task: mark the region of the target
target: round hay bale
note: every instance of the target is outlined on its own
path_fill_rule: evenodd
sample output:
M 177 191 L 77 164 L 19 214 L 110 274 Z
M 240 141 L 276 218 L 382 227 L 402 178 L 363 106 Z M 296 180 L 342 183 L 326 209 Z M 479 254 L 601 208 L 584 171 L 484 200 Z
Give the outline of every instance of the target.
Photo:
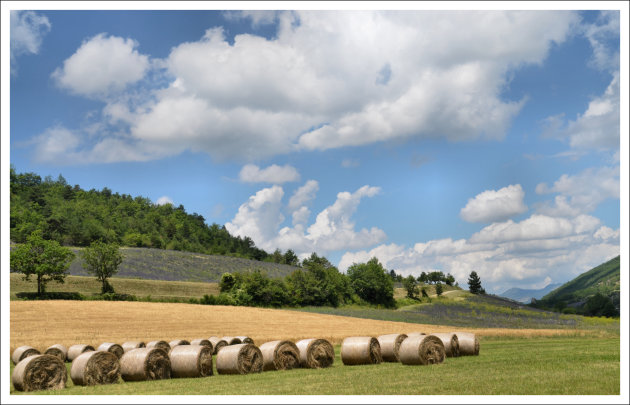
M 106 342 L 107 343 L 102 343 L 97 349 L 97 351 L 103 351 L 113 353 L 119 360 L 125 352 L 122 346 L 118 344 L 114 343 L 110 343 Z
M 258 373 L 262 371 L 263 363 L 263 357 L 259 348 L 252 344 L 238 344 L 234 345 L 229 345 L 222 348 L 217 355 L 216 364 L 218 374 L 243 374 Z
M 215 336 L 208 338 L 213 347 L 213 354 L 217 354 L 222 347 L 228 346 L 228 343 L 224 340 Z
M 78 356 L 72 363 L 70 374 L 72 380 L 75 385 L 88 386 L 97 385 L 112 384 L 117 382 L 121 375 L 119 359 L 115 353 L 105 350 L 98 350 L 85 352 Z
M 146 347 L 145 343 L 141 341 L 132 341 L 128 342 L 125 342 L 121 345 L 125 353 L 131 350 L 138 348 L 142 348 Z
M 381 350 L 381 354 L 383 361 L 390 362 L 399 362 L 399 354 L 398 354 L 400 346 L 403 340 L 407 338 L 407 334 L 390 334 L 377 337 Z
M 14 364 L 18 364 L 20 361 L 27 357 L 41 354 L 38 350 L 30 346 L 26 345 L 25 346 L 21 346 L 15 349 L 13 353 L 12 354 L 11 358 Z
M 460 355 L 459 351 L 459 339 L 455 333 L 433 333 L 430 335 L 438 337 L 444 345 L 446 357 L 457 357 Z
M 406 338 L 401 344 L 399 351 L 399 359 L 402 364 L 411 365 L 423 365 L 440 363 L 444 361 L 445 355 L 444 345 L 438 337 L 430 335 L 416 335 Z
M 454 332 L 458 339 L 459 347 L 459 352 L 460 356 L 479 355 L 480 345 L 478 339 L 474 333 L 462 332 Z
M 163 350 L 167 355 L 171 348 L 170 344 L 167 342 L 162 340 L 158 340 L 156 341 L 151 341 L 147 343 L 145 347 L 148 348 L 155 348 Z
M 92 346 L 83 344 L 77 344 L 69 347 L 67 353 L 67 361 L 71 362 L 81 354 L 87 351 L 92 351 L 96 350 Z
M 229 336 L 225 336 L 221 338 L 221 339 L 226 341 L 228 345 L 233 345 L 240 344 L 244 343 L 237 337 Z
M 57 357 L 52 355 L 42 354 L 29 356 L 15 366 L 12 375 L 12 383 L 15 389 L 19 391 L 35 391 L 42 390 L 61 389 L 65 388 L 67 379 L 67 370 L 64 362 Z
M 207 339 L 195 339 L 190 341 L 190 345 L 198 345 L 207 346 L 213 349 L 213 346 L 211 342 Z
M 68 349 L 64 346 L 60 344 L 55 344 L 46 349 L 46 350 L 44 354 L 54 355 L 54 356 L 58 357 L 63 361 L 65 362 L 67 358 L 67 353 Z
M 382 362 L 381 352 L 379 343 L 377 339 L 373 337 L 346 337 L 342 343 L 341 352 L 341 358 L 344 365 L 355 365 L 378 364 Z
M 255 344 L 253 339 L 247 336 L 235 336 L 243 343 L 248 343 Z
M 173 348 L 180 345 L 190 345 L 190 342 L 186 340 L 185 340 L 177 339 L 179 340 L 174 340 L 170 342 L 169 343 L 170 350 L 169 351 Z
M 330 366 L 333 364 L 335 356 L 334 349 L 331 343 L 324 339 L 304 339 L 296 342 L 296 346 L 298 347 L 300 359 L 300 366 L 304 368 L 325 368 Z
M 212 347 L 204 345 L 178 345 L 172 349 L 169 355 L 171 363 L 171 377 L 176 378 L 203 377 L 210 376 L 213 374 L 212 351 Z
M 299 367 L 300 363 L 298 347 L 293 342 L 286 340 L 277 340 L 275 341 L 267 342 L 259 347 L 263 357 L 263 371 L 278 370 L 287 370 Z
M 171 378 L 171 363 L 168 355 L 163 349 L 157 348 L 137 348 L 126 353 L 121 357 L 120 362 L 121 376 L 124 381 L 141 381 L 167 379 Z

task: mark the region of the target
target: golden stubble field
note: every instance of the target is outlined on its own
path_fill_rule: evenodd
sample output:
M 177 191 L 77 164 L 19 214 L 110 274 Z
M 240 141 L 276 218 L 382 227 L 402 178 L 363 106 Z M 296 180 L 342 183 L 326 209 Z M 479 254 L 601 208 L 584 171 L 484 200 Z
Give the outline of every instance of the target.
M 211 336 L 227 336 L 248 335 L 258 344 L 277 339 L 296 340 L 315 337 L 327 339 L 337 345 L 347 336 L 376 336 L 389 333 L 470 331 L 482 336 L 545 336 L 575 333 L 576 331 L 549 329 L 477 329 L 383 321 L 273 309 L 245 307 L 217 306 L 208 306 L 188 304 L 134 302 L 83 301 L 10 301 L 10 339 L 11 351 L 22 345 L 30 345 L 41 351 L 53 344 L 59 343 L 67 346 L 80 343 L 96 347 L 104 342 L 122 343 L 126 341 L 141 341 L 207 338 Z

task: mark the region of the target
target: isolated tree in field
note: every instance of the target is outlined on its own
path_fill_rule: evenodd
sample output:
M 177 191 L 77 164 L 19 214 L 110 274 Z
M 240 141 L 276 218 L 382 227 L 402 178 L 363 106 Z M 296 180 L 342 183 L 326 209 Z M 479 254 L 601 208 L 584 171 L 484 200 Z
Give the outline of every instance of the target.
M 83 250 L 81 254 L 84 261 L 83 266 L 87 272 L 96 276 L 97 280 L 101 281 L 102 285 L 102 293 L 113 292 L 113 289 L 107 280 L 118 272 L 118 267 L 122 261 L 122 254 L 120 253 L 118 245 L 104 243 L 100 241 L 95 241 L 88 247 Z
M 473 270 L 470 274 L 468 279 L 469 291 L 474 294 L 485 294 L 485 289 L 483 289 L 481 284 L 481 280 L 477 273 Z
M 10 253 L 10 267 L 11 271 L 20 273 L 24 275 L 25 280 L 29 280 L 31 275 L 35 275 L 37 278 L 38 295 L 41 296 L 45 291 L 46 284 L 50 281 L 55 281 L 63 283 L 67 274 L 67 270 L 75 255 L 70 249 L 61 246 L 55 241 L 42 239 L 42 231 L 38 230 L 30 234 L 27 238 L 26 243 L 19 246 Z
M 412 299 L 416 299 L 418 297 L 419 291 L 416 280 L 413 275 L 409 275 L 409 276 L 403 279 L 403 286 L 407 292 L 407 297 Z
M 374 257 L 366 263 L 354 264 L 349 267 L 347 272 L 352 287 L 358 296 L 369 303 L 390 306 L 394 306 L 393 291 L 393 282 L 387 270 L 383 268 L 382 264 Z
M 229 292 L 234 286 L 236 282 L 235 276 L 228 272 L 222 274 L 219 284 L 220 292 Z
M 438 282 L 435 286 L 435 291 L 437 296 L 440 297 L 442 295 L 443 291 L 443 286 L 442 284 Z

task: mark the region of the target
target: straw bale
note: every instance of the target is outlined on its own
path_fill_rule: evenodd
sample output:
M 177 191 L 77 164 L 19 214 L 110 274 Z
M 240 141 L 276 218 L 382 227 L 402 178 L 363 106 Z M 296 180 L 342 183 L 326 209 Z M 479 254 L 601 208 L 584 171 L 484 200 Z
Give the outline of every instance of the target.
M 399 362 L 399 347 L 403 340 L 407 338 L 407 334 L 390 334 L 377 337 L 381 350 L 382 360 L 388 362 Z
M 278 370 L 287 370 L 299 367 L 300 363 L 299 356 L 299 349 L 293 342 L 286 340 L 277 340 L 275 341 L 267 342 L 260 346 L 260 350 L 263 356 L 263 371 Z
M 117 383 L 121 374 L 119 359 L 114 352 L 103 350 L 85 352 L 79 355 L 72 363 L 70 373 L 71 378 L 74 384 L 84 386 L 101 385 Z
M 33 391 L 44 390 L 61 389 L 65 388 L 67 380 L 67 370 L 64 362 L 57 357 L 52 355 L 42 354 L 29 356 L 15 366 L 12 375 L 12 384 L 17 391 Z
M 112 353 L 119 359 L 121 358 L 125 351 L 124 350 L 122 346 L 118 344 L 106 342 L 107 343 L 102 343 L 97 349 L 97 351 L 104 351 Z
M 194 339 L 190 341 L 190 345 L 198 345 L 207 346 L 213 349 L 213 346 L 211 342 L 207 339 Z
M 460 356 L 479 355 L 480 344 L 478 339 L 474 333 L 462 332 L 454 332 L 458 338 L 459 346 L 459 352 Z
M 241 374 L 258 373 L 262 371 L 263 363 L 263 357 L 259 348 L 252 344 L 236 344 L 223 347 L 217 355 L 216 364 L 218 374 Z
M 170 352 L 171 347 L 169 343 L 163 340 L 158 340 L 154 341 L 147 342 L 145 347 L 148 348 L 155 348 L 163 350 L 164 352 L 168 354 L 169 350 Z
M 91 345 L 80 344 L 76 344 L 69 347 L 67 353 L 67 361 L 71 362 L 77 357 L 81 354 L 87 351 L 95 351 L 94 347 L 90 346 Z
M 324 339 L 318 339 L 312 338 L 301 340 L 295 343 L 299 350 L 301 368 L 324 368 L 329 367 L 333 364 L 335 356 L 334 349 L 331 343 Z
M 190 342 L 186 340 L 178 339 L 170 342 L 169 343 L 170 348 L 172 351 L 172 347 L 173 348 L 180 345 L 190 345 Z
M 399 359 L 402 364 L 411 365 L 423 365 L 440 363 L 444 361 L 445 357 L 445 352 L 444 345 L 438 337 L 430 335 L 417 335 L 406 338 L 401 344 L 399 351 Z
M 221 338 L 221 339 L 227 342 L 228 345 L 233 345 L 240 344 L 244 343 L 238 337 L 230 336 L 225 336 Z
M 38 350 L 30 346 L 26 345 L 25 346 L 21 346 L 15 349 L 13 353 L 12 354 L 11 358 L 14 364 L 17 364 L 22 360 L 27 357 L 41 354 Z
M 213 347 L 213 354 L 217 354 L 222 347 L 228 346 L 228 343 L 224 340 L 218 337 L 214 336 L 213 336 L 208 339 L 212 345 Z
M 432 333 L 431 335 L 438 337 L 444 345 L 446 357 L 456 357 L 460 356 L 459 341 L 458 336 L 454 333 Z
M 68 349 L 64 346 L 60 344 L 55 344 L 46 349 L 45 354 L 53 355 L 58 357 L 63 361 L 65 362 L 67 358 L 67 353 Z
M 203 377 L 210 376 L 213 374 L 212 351 L 212 347 L 204 345 L 179 345 L 174 347 L 169 354 L 171 365 L 171 377 L 176 378 Z
M 243 343 L 248 343 L 255 344 L 253 339 L 247 336 L 235 336 Z
M 171 363 L 168 355 L 163 349 L 157 348 L 138 348 L 125 353 L 120 360 L 121 376 L 124 381 L 139 381 L 167 379 L 171 378 Z
M 130 342 L 125 342 L 121 345 L 125 353 L 126 352 L 138 348 L 142 348 L 147 347 L 145 343 L 141 341 L 128 341 Z
M 379 343 L 377 339 L 373 337 L 365 337 L 348 337 L 343 340 L 341 350 L 341 358 L 344 365 L 355 365 L 378 364 L 382 362 L 381 352 Z

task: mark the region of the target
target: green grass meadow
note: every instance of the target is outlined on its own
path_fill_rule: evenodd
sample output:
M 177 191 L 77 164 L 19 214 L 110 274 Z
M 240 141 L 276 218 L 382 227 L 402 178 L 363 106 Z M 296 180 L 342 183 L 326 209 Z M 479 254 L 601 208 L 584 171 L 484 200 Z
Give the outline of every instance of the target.
M 113 385 L 86 387 L 74 386 L 69 376 L 67 386 L 64 390 L 35 392 L 36 394 L 65 395 L 251 395 L 506 395 L 620 395 L 620 337 L 595 338 L 583 337 L 503 338 L 481 338 L 480 356 L 448 358 L 442 364 L 426 366 L 406 366 L 399 363 L 359 366 L 343 366 L 340 357 L 340 346 L 335 347 L 336 358 L 332 367 L 325 369 L 298 369 L 246 375 L 218 375 L 215 368 L 214 375 L 209 377 L 139 382 L 121 382 Z M 18 392 L 11 386 L 11 394 L 23 394 Z M 68 374 L 71 366 L 67 362 Z

